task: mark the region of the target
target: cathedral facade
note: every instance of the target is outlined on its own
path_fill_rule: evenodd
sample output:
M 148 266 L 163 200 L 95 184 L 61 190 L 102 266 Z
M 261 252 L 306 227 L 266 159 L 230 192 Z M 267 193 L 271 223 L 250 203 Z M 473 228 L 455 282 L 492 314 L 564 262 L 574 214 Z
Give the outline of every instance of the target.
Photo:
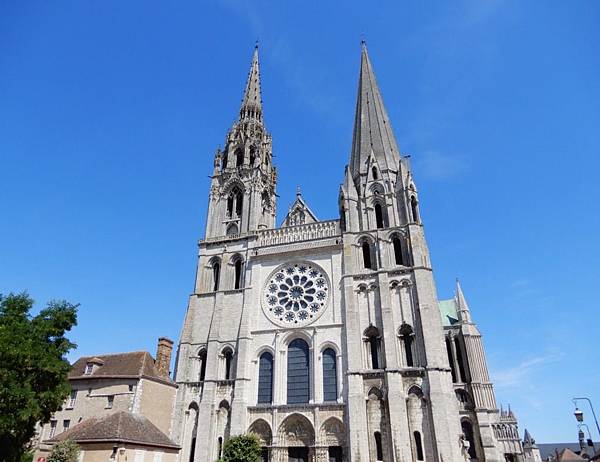
M 199 243 L 195 289 L 190 298 L 179 344 L 175 375 L 178 391 L 171 435 L 181 447 L 179 462 L 217 461 L 229 436 L 252 432 L 260 438 L 264 461 L 456 462 L 470 460 L 493 462 L 522 462 L 523 452 L 513 411 L 498 410 L 480 335 L 458 282 L 453 300 L 438 300 L 420 211 L 418 189 L 408 161 L 400 154 L 366 48 L 363 42 L 351 155 L 339 193 L 339 219 L 320 222 L 299 193 L 280 227 L 276 227 L 276 168 L 273 164 L 272 141 L 263 117 L 258 53 L 255 49 L 238 119 L 227 133 L 224 148 L 216 151 L 212 171 L 205 237 Z

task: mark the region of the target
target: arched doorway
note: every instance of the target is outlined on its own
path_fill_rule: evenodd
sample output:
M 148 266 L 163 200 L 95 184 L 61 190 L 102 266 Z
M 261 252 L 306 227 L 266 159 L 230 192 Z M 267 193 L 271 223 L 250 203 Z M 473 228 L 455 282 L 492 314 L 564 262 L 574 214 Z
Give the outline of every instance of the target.
M 316 460 L 326 460 L 330 462 L 342 462 L 344 452 L 343 448 L 345 444 L 345 427 L 341 420 L 335 417 L 329 417 L 321 426 L 319 433 L 319 451 L 323 451 Z
M 261 447 L 262 448 L 261 455 L 261 462 L 269 462 L 270 458 L 270 447 L 272 443 L 272 434 L 271 429 L 269 425 L 264 419 L 259 419 L 253 422 L 248 431 L 248 433 L 252 433 L 256 435 L 260 441 Z
M 315 435 L 312 423 L 304 416 L 300 414 L 292 414 L 285 419 L 280 426 L 278 433 L 278 440 L 280 445 L 287 448 L 287 462 L 309 462 L 314 451 Z

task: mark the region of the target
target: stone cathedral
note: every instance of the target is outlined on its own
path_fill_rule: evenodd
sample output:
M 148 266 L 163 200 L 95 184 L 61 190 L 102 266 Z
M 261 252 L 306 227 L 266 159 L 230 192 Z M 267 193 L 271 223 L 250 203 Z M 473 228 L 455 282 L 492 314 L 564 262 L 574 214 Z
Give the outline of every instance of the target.
M 212 168 L 205 236 L 199 243 L 196 279 L 182 329 L 175 372 L 178 391 L 171 436 L 181 445 L 179 462 L 212 462 L 218 460 L 229 437 L 252 432 L 261 440 L 263 461 L 434 462 L 484 461 L 489 462 L 523 462 L 523 449 L 513 411 L 498 409 L 488 371 L 481 336 L 459 284 L 452 300 L 438 300 L 419 204 L 419 192 L 410 165 L 399 149 L 363 42 L 350 158 L 339 191 L 339 219 L 320 221 L 297 191 L 296 199 L 279 228 L 276 223 L 277 169 L 273 163 L 272 142 L 263 113 L 258 54 L 255 48 L 238 118 L 226 135 L 224 147 L 216 151 Z

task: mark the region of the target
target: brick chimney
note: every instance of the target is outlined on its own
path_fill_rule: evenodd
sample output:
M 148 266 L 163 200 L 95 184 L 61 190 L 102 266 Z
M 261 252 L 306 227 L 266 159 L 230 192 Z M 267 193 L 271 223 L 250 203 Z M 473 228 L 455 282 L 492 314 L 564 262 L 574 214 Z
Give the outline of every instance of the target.
M 170 366 L 172 350 L 173 350 L 173 341 L 165 337 L 160 337 L 158 340 L 156 357 L 155 361 L 155 365 L 156 369 L 160 376 L 167 378 L 169 377 Z

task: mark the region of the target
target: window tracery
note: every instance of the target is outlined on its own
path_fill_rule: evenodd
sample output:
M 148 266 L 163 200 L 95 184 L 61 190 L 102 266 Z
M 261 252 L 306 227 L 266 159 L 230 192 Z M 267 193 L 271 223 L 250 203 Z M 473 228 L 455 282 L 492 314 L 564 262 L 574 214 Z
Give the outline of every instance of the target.
M 326 308 L 329 297 L 330 285 L 326 273 L 314 263 L 304 262 L 283 264 L 271 274 L 263 291 L 263 308 L 267 316 L 278 325 L 303 325 L 311 323 L 319 317 Z

